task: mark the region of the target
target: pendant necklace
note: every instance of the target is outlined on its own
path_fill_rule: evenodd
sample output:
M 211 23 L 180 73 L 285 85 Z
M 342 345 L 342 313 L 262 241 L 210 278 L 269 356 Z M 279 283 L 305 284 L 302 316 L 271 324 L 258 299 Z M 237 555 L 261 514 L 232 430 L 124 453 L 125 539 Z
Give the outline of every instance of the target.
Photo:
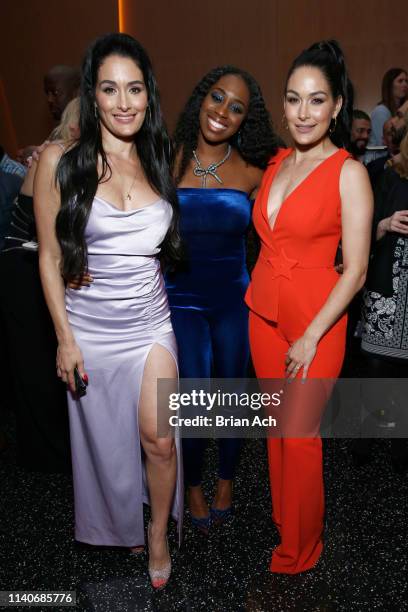
M 206 188 L 206 185 L 208 176 L 212 176 L 219 184 L 223 184 L 223 182 L 217 173 L 217 169 L 229 159 L 232 150 L 231 145 L 228 145 L 227 153 L 221 161 L 214 163 L 209 164 L 207 168 L 202 167 L 201 163 L 199 159 L 195 150 L 193 150 L 193 155 L 196 165 L 193 170 L 193 174 L 198 177 L 202 177 L 202 188 Z
M 133 180 L 129 189 L 124 197 L 124 200 L 132 200 L 131 192 L 136 181 L 137 175 Z M 123 178 L 112 158 L 108 156 L 113 166 L 116 170 L 121 180 L 121 181 L 123 185 Z

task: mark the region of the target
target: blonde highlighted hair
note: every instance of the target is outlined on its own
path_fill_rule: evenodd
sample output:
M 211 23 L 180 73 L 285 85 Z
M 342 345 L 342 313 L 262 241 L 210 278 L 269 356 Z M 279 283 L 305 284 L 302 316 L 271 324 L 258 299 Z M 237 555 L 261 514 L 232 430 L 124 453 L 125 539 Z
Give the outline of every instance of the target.
M 73 125 L 79 126 L 80 110 L 80 98 L 75 96 L 67 105 L 62 114 L 60 123 L 54 128 L 49 137 L 49 141 L 59 141 L 68 142 L 73 140 L 71 130 Z

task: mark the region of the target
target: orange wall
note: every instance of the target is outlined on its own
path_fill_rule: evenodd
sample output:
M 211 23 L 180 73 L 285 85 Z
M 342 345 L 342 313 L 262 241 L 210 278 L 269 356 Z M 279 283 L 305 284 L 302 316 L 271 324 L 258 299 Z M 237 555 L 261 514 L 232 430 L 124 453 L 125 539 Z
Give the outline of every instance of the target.
M 13 145 L 9 134 L 15 133 L 18 145 L 35 144 L 42 142 L 53 126 L 43 91 L 43 75 L 55 64 L 79 65 L 85 49 L 90 42 L 99 35 L 118 29 L 117 1 L 112 0 L 1 0 L 0 29 L 0 37 L 2 48 L 0 55 L 0 77 L 11 113 L 12 126 L 6 124 L 1 111 L 0 116 L 2 123 L 0 130 L 1 143 L 7 140 L 8 148 Z
M 408 10 L 403 10 L 403 4 L 393 6 L 388 0 L 221 0 L 215 2 L 193 2 L 186 0 L 157 1 L 145 0 L 123 0 L 125 30 L 140 39 L 152 56 L 162 93 L 164 107 L 170 126 L 174 125 L 175 118 L 196 81 L 209 69 L 221 63 L 233 63 L 251 72 L 259 80 L 277 128 L 280 124 L 282 115 L 281 95 L 286 72 L 292 60 L 303 48 L 320 39 L 336 37 L 344 48 L 350 74 L 357 92 L 356 105 L 370 112 L 379 99 L 381 78 L 384 72 L 393 65 L 408 67 Z
M 78 64 L 88 43 L 100 34 L 118 29 L 120 8 L 124 30 L 138 38 L 147 48 L 152 58 L 161 89 L 164 109 L 170 128 L 174 127 L 176 117 L 195 83 L 207 70 L 221 63 L 234 63 L 254 74 L 260 83 L 276 124 L 280 126 L 282 89 L 287 68 L 294 57 L 302 48 L 321 38 L 336 37 L 345 50 L 352 79 L 356 87 L 358 106 L 368 111 L 378 102 L 382 73 L 393 65 L 408 66 L 408 13 L 401 4 L 394 7 L 386 0 L 255 0 L 219 0 L 212 2 L 193 2 L 189 0 L 18 0 L 1 0 L 0 37 L 2 48 L 0 55 L 0 79 L 10 111 L 12 125 L 5 126 L 7 113 L 0 95 L 0 139 L 13 147 L 13 139 L 21 145 L 41 142 L 52 126 L 42 88 L 42 75 L 53 65 L 59 63 Z

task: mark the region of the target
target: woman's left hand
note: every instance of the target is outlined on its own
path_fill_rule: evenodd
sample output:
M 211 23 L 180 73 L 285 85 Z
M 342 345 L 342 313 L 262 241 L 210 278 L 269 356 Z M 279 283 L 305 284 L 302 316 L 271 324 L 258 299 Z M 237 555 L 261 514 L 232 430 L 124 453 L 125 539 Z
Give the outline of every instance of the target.
M 297 375 L 300 369 L 303 368 L 302 380 L 307 378 L 307 376 L 309 367 L 315 355 L 317 347 L 317 342 L 314 340 L 309 338 L 304 335 L 294 342 L 289 349 L 285 360 L 286 370 L 286 377 L 293 380 Z

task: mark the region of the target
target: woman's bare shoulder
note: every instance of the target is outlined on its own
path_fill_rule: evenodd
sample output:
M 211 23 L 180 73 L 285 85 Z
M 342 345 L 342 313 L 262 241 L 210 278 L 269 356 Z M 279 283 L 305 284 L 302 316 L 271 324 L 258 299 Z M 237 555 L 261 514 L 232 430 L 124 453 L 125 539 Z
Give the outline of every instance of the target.
M 342 205 L 348 208 L 355 210 L 359 209 L 363 210 L 371 206 L 373 197 L 371 185 L 368 173 L 365 167 L 361 162 L 351 159 L 346 159 L 342 167 L 340 177 L 340 193 Z
M 359 181 L 363 180 L 365 181 L 368 177 L 368 173 L 364 165 L 359 161 L 349 158 L 344 161 L 341 172 L 341 179 L 348 181 Z
M 60 143 L 54 142 L 56 143 L 51 143 L 46 146 L 39 156 L 39 167 L 49 166 L 56 167 L 60 159 L 65 152 L 65 150 Z

